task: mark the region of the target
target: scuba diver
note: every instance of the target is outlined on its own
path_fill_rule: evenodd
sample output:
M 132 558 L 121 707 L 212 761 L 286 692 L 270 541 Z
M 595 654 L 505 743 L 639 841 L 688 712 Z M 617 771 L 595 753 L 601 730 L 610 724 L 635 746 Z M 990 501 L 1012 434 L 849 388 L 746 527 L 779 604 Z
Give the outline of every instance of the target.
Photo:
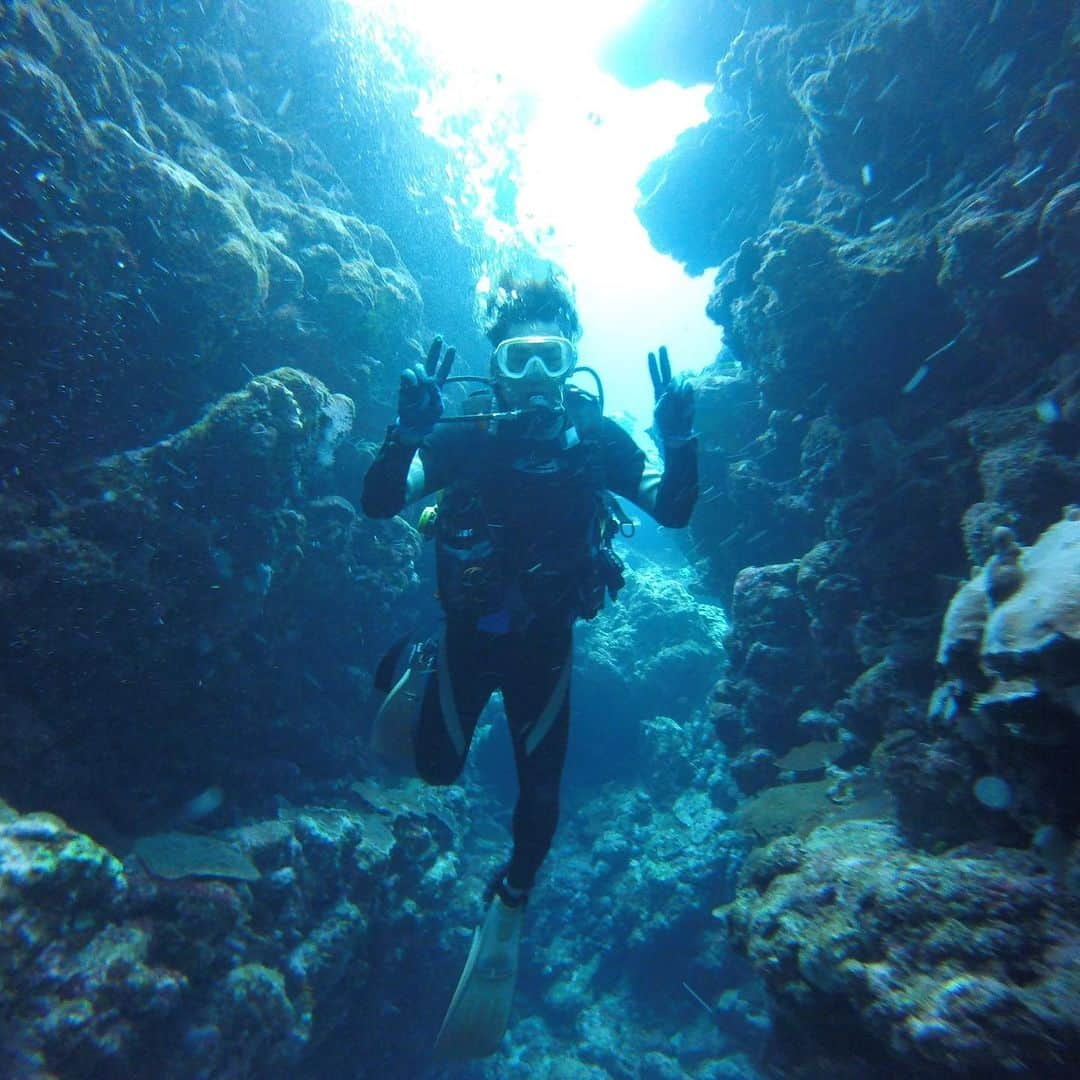
M 653 433 L 664 458 L 663 474 L 648 465 L 645 454 L 622 428 L 603 414 L 602 388 L 595 373 L 578 365 L 580 325 L 570 292 L 551 274 L 546 281 L 505 282 L 489 303 L 490 379 L 449 379 L 455 353 L 436 338 L 424 363 L 401 375 L 398 414 L 364 479 L 362 508 L 369 517 L 390 518 L 410 502 L 442 491 L 438 506 L 424 511 L 422 530 L 434 523 L 438 595 L 447 619 L 438 639 L 412 648 L 404 674 L 394 683 L 395 650 L 380 665 L 375 684 L 389 693 L 376 719 L 372 743 L 385 759 L 397 759 L 430 784 L 449 785 L 461 775 L 480 713 L 495 689 L 502 690 L 520 791 L 512 818 L 513 852 L 485 892 L 487 907 L 438 1037 L 435 1051 L 449 1060 L 484 1057 L 497 1050 L 507 1025 L 516 978 L 519 936 L 526 902 L 557 827 L 560 781 L 568 741 L 573 622 L 593 617 L 623 583 L 622 564 L 610 547 L 613 534 L 631 524 L 612 495 L 627 497 L 666 527 L 685 527 L 697 497 L 697 443 L 693 431 L 693 388 L 683 378 L 673 379 L 666 348 L 647 358 L 656 398 Z M 467 398 L 463 416 L 444 416 L 443 388 L 447 382 L 483 381 L 485 389 Z M 569 376 L 582 369 L 596 377 L 598 396 L 567 383 Z

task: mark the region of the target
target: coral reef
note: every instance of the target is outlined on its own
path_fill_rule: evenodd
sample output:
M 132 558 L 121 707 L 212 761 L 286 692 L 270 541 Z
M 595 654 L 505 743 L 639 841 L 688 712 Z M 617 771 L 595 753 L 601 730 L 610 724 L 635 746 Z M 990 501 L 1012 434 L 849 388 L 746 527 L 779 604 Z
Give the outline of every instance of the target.
M 802 841 L 784 837 L 753 853 L 743 870 L 737 900 L 720 912 L 735 943 L 745 950 L 768 987 L 789 1053 L 785 1075 L 817 1075 L 859 1067 L 874 1074 L 1007 1076 L 1030 1071 L 1052 1077 L 1071 1075 L 1080 1038 L 1073 1002 L 1079 992 L 1075 908 L 1032 857 L 1018 852 L 956 849 L 942 857 L 907 849 L 892 825 L 865 820 L 819 827 Z
M 365 691 L 346 650 L 330 655 L 320 643 L 329 638 L 358 648 L 379 638 L 394 600 L 412 592 L 419 540 L 401 520 L 368 529 L 343 497 L 327 495 L 335 450 L 352 430 L 352 403 L 301 371 L 283 367 L 215 403 L 198 422 L 152 446 L 102 459 L 69 480 L 68 497 L 41 521 L 30 510 L 8 521 L 9 534 L 0 547 L 9 650 L 18 667 L 5 684 L 6 698 L 24 719 L 5 755 L 6 791 L 17 802 L 44 802 L 75 822 L 132 831 L 152 820 L 164 827 L 183 802 L 210 783 L 223 785 L 231 800 L 267 799 L 280 789 L 272 761 L 326 770 L 332 760 L 357 760 L 356 698 Z M 50 678 L 59 657 L 69 657 L 63 681 Z M 156 778 L 148 790 L 125 779 L 134 775 Z M 198 731 L 200 754 L 184 753 Z M 177 760 L 164 760 L 164 748 L 172 746 Z
M 656 244 L 695 271 L 718 270 L 708 313 L 725 328 L 726 349 L 697 382 L 703 491 L 692 528 L 693 574 L 639 557 L 621 601 L 581 633 L 568 804 L 551 868 L 530 909 L 520 1003 L 504 1054 L 470 1076 L 753 1076 L 770 1030 L 772 1066 L 792 1075 L 1068 1075 L 1076 1057 L 1077 731 L 1077 517 L 1060 505 L 1080 489 L 1080 368 L 1077 361 L 1077 19 L 1067 6 L 981 0 L 968 4 L 655 0 L 608 54 L 627 82 L 715 80 L 708 119 L 642 177 L 640 213 Z M 465 950 L 478 894 L 505 851 L 510 769 L 492 770 L 498 739 L 480 736 L 464 792 L 387 786 L 367 759 L 364 725 L 375 658 L 425 613 L 417 534 L 403 521 L 361 522 L 351 502 L 405 366 L 432 327 L 472 341 L 473 243 L 458 163 L 421 135 L 412 118 L 422 67 L 406 71 L 345 2 L 15 0 L 0 22 L 0 298 L 5 314 L 0 390 L 0 794 L 31 814 L 0 807 L 0 1071 L 14 1076 L 349 1076 L 419 1075 Z M 700 599 L 701 582 L 731 601 L 730 619 Z
M 1069 779 L 1076 756 L 1075 549 L 1060 506 L 1080 488 L 1080 380 L 1075 349 L 1075 206 L 1080 150 L 1065 121 L 1080 84 L 1074 10 L 988 0 L 962 7 L 882 3 L 733 3 L 710 20 L 708 5 L 653 3 L 626 35 L 614 67 L 636 79 L 701 77 L 708 48 L 716 65 L 709 118 L 641 177 L 639 213 L 655 244 L 696 272 L 717 269 L 708 312 L 725 330 L 725 352 L 701 378 L 702 500 L 691 527 L 697 568 L 731 601 L 730 666 L 711 693 L 710 714 L 744 795 L 738 818 L 767 851 L 804 851 L 763 897 L 744 892 L 737 938 L 768 985 L 778 1053 L 794 1075 L 907 1071 L 921 1075 L 998 1075 L 1013 1070 L 1065 1075 L 1076 1037 L 1051 1000 L 1068 992 L 1071 879 L 1066 871 L 1080 817 Z M 1015 948 L 1046 959 L 1039 979 L 1002 973 L 983 935 L 964 965 L 919 968 L 902 1021 L 885 983 L 867 997 L 844 941 L 799 978 L 798 936 L 828 927 L 830 905 L 859 932 L 838 836 L 857 844 L 861 826 L 832 824 L 849 802 L 891 846 L 878 880 L 884 890 L 909 860 L 931 859 L 944 888 L 959 887 L 966 857 L 986 860 L 970 872 L 986 889 L 1047 896 L 1042 908 L 1010 908 Z M 841 1013 L 840 1032 L 822 1065 L 802 1035 Z M 912 889 L 909 923 L 924 926 L 940 917 L 932 894 Z M 636 65 L 634 36 L 651 24 L 662 40 L 653 62 Z M 814 745 L 830 747 L 817 775 L 797 769 Z M 977 856 L 946 853 L 965 842 L 981 845 Z M 802 921 L 782 922 L 803 894 Z M 890 930 L 866 948 L 889 948 Z
M 304 1066 L 317 1076 L 343 1072 L 335 1033 L 351 1029 L 375 1071 L 423 1071 L 426 1044 L 392 1003 L 397 983 L 438 972 L 426 1013 L 435 1021 L 459 959 L 418 925 L 416 903 L 467 922 L 466 897 L 445 872 L 430 873 L 458 827 L 453 811 L 410 798 L 378 799 L 347 787 L 370 770 L 364 743 L 371 671 L 384 645 L 405 629 L 406 600 L 417 597 L 419 538 L 405 522 L 364 523 L 351 503 L 387 416 L 401 366 L 417 361 L 430 324 L 468 338 L 472 330 L 474 230 L 451 216 L 447 155 L 418 131 L 407 76 L 373 36 L 343 34 L 351 5 L 186 0 L 169 3 L 18 0 L 0 14 L 0 298 L 5 312 L 0 379 L 0 793 L 14 805 L 51 813 L 0 813 L 0 1072 L 13 1076 L 269 1076 Z
M 628 560 L 627 585 L 597 620 L 579 626 L 573 688 L 575 718 L 574 740 L 590 749 L 586 757 L 568 762 L 568 780 L 571 784 L 639 780 L 653 770 L 655 748 L 648 746 L 647 728 L 661 715 L 671 722 L 686 723 L 726 665 L 723 641 L 728 622 L 721 608 L 704 600 L 692 573 L 676 573 L 635 552 L 631 541 L 624 552 Z
M 390 1046 L 394 1065 L 417 1075 L 424 1066 L 425 1044 L 416 1040 L 417 1007 L 426 994 L 418 988 L 435 966 L 449 985 L 455 958 L 419 925 L 401 895 L 407 891 L 413 904 L 452 911 L 464 899 L 446 876 L 431 873 L 440 848 L 457 826 L 453 805 L 422 790 L 407 788 L 373 802 L 358 792 L 339 792 L 335 808 L 301 807 L 215 836 L 173 834 L 170 853 L 148 837 L 125 862 L 51 814 L 19 814 L 0 804 L 0 1002 L 5 1018 L 0 1065 L 7 1076 L 193 1076 L 270 1075 L 305 1060 L 315 1069 L 343 1024 L 366 1043 L 367 1059 L 374 1070 Z M 388 988 L 379 975 L 389 937 L 399 935 L 392 960 L 402 977 L 415 976 L 406 1033 L 384 1008 Z M 442 997 L 436 988 L 422 1009 L 435 1025 Z M 250 868 L 237 875 L 240 859 Z
M 535 950 L 521 990 L 537 1003 L 510 1033 L 509 1061 L 520 1070 L 490 1075 L 527 1075 L 572 1045 L 576 1059 L 600 1076 L 644 1075 L 710 1077 L 757 1074 L 745 1056 L 761 1046 L 768 1025 L 761 1002 L 755 999 L 742 966 L 717 940 L 706 947 L 709 912 L 701 908 L 701 898 L 731 899 L 746 843 L 728 824 L 733 788 L 721 765 L 702 776 L 710 740 L 708 719 L 700 714 L 679 724 L 659 716 L 640 735 L 653 773 L 639 787 L 608 782 L 588 798 L 570 805 L 552 857 L 552 881 L 538 890 L 531 938 Z
M 1034 536 L 1058 518 L 1062 493 L 1080 486 L 1080 393 L 1067 300 L 1073 257 L 1063 250 L 1080 158 L 1061 123 L 1078 74 L 1065 10 L 1043 20 L 1030 5 L 977 5 L 961 14 L 929 4 L 739 5 L 708 24 L 721 37 L 709 122 L 689 133 L 643 177 L 640 213 L 655 242 L 695 270 L 719 266 L 709 312 L 725 329 L 726 351 L 701 380 L 703 502 L 691 528 L 700 569 L 733 600 L 729 671 L 713 691 L 711 710 L 740 782 L 749 793 L 777 780 L 777 760 L 813 740 L 843 746 L 838 765 L 864 766 L 881 737 L 926 729 L 925 705 L 934 687 L 934 641 L 955 580 L 990 556 L 1002 527 Z M 1018 555 L 1000 532 L 992 592 L 1007 593 Z M 666 31 L 693 56 L 690 6 L 683 6 Z M 1035 705 L 1022 680 L 1003 677 L 1018 708 Z M 949 90 L 963 82 L 977 91 L 961 104 Z M 680 76 L 676 47 L 661 75 Z M 960 748 L 971 769 L 994 772 Z M 902 772 L 910 776 L 912 743 L 907 741 Z
M 1080 705 L 1080 511 L 1070 506 L 1062 520 L 1045 531 L 1029 549 L 1019 546 L 1012 531 L 1003 525 L 995 533 L 996 551 L 976 575 L 957 592 L 946 613 L 937 654 L 943 680 L 934 696 L 931 715 L 947 723 L 963 724 L 962 711 L 969 710 L 982 720 L 987 735 L 1004 732 L 1021 739 L 1067 743 L 1074 739 Z

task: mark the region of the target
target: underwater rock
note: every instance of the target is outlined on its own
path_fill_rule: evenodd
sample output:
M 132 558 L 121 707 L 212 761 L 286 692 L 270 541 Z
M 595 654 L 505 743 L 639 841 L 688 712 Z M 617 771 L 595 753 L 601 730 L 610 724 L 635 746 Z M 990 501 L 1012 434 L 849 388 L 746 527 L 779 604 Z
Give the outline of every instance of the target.
M 902 247 L 882 249 L 822 226 L 785 222 L 742 244 L 738 254 L 721 269 L 709 308 L 710 316 L 725 327 L 726 340 L 737 356 L 751 358 L 754 377 L 770 406 L 801 411 L 811 395 L 824 393 L 845 419 L 861 420 L 892 405 L 910 373 L 911 357 L 928 355 L 935 348 L 934 336 L 956 319 L 937 285 L 934 255 L 915 241 Z M 925 313 L 916 327 L 903 314 L 914 308 Z
M 124 921 L 130 902 L 130 888 L 121 863 L 100 846 L 49 814 L 18 815 L 0 825 L 0 952 L 3 956 L 0 1004 L 9 1021 L 0 1040 L 0 1064 L 7 1075 L 44 1075 L 76 1059 L 87 1068 L 114 1068 L 114 1075 L 135 1064 L 165 1022 L 178 1012 L 189 986 L 187 975 L 151 960 L 151 935 L 136 923 Z
M 251 749 L 272 735 L 276 756 L 310 762 L 312 752 L 354 755 L 356 687 L 342 652 L 334 660 L 319 643 L 331 636 L 342 649 L 361 650 L 364 639 L 393 631 L 392 602 L 414 590 L 419 538 L 400 520 L 374 525 L 359 519 L 344 498 L 324 495 L 335 452 L 350 435 L 353 404 L 306 373 L 284 367 L 252 380 L 247 387 L 216 402 L 197 423 L 149 447 L 105 459 L 81 472 L 72 500 L 54 508 L 48 520 L 8 521 L 9 537 L 0 541 L 0 579 L 12 605 L 9 628 L 19 645 L 21 675 L 11 686 L 34 684 L 35 712 L 1 769 L 14 796 L 61 807 L 76 820 L 80 801 L 104 802 L 115 826 L 133 833 L 167 828 L 164 802 L 191 798 L 173 794 L 160 739 L 187 746 L 192 718 L 229 715 L 229 725 L 209 724 L 200 739 L 201 767 L 217 786 L 225 782 L 234 797 L 248 785 L 279 785 L 271 771 L 248 770 Z M 123 775 L 161 775 L 166 774 L 141 808 Z M 44 674 L 68 655 L 70 678 L 57 682 Z M 44 753 L 50 764 L 44 771 L 20 767 Z M 159 716 L 156 727 L 137 722 L 144 711 Z M 104 659 L 89 667 L 78 658 L 99 652 Z M 181 696 L 187 707 L 167 708 Z M 80 753 L 62 750 L 74 742 Z
M 1022 551 L 1012 530 L 1003 526 L 995 529 L 992 538 L 995 553 L 986 566 L 987 581 L 986 586 L 989 599 L 992 605 L 999 605 L 1020 588 L 1023 583 L 1024 573 L 1019 562 Z
M 150 872 L 161 878 L 172 880 L 188 877 L 216 877 L 246 881 L 258 880 L 260 873 L 241 851 L 211 836 L 180 833 L 163 833 L 139 838 L 133 845 L 133 850 Z
M 742 975 L 720 958 L 721 948 L 708 961 L 702 955 L 702 897 L 714 904 L 729 901 L 746 846 L 744 840 L 725 826 L 726 814 L 699 784 L 654 798 L 643 789 L 605 785 L 562 822 L 552 855 L 556 869 L 539 889 L 550 899 L 533 909 L 535 956 L 544 973 L 542 1004 L 511 1033 L 523 1056 L 536 1057 L 545 1035 L 531 1027 L 542 1019 L 554 1037 L 552 1077 L 559 1076 L 568 1044 L 576 1058 L 611 1075 L 633 1075 L 648 1049 L 664 1046 L 680 1060 L 722 1059 L 732 1052 L 733 1033 L 702 1009 L 702 1003 L 678 987 L 680 978 L 699 988 L 720 1014 L 736 1003 L 719 1001 L 724 991 L 742 982 Z M 759 1045 L 762 1031 L 732 1017 L 731 1028 L 738 1031 L 740 1049 Z M 658 967 L 666 956 L 679 977 L 656 996 Z M 628 1021 L 642 996 L 654 1003 L 647 1017 Z M 568 917 L 577 929 L 569 935 L 562 930 Z M 722 1068 L 719 1060 L 706 1067 Z
M 730 770 L 742 793 L 748 796 L 752 796 L 776 781 L 777 776 L 776 755 L 768 748 L 757 746 L 749 746 L 742 749 L 730 762 Z
M 958 680 L 961 689 L 973 697 L 974 713 L 993 720 L 993 730 L 1038 740 L 1067 738 L 1076 722 L 1080 655 L 1080 520 L 1068 509 L 1063 519 L 1045 531 L 1030 548 L 1020 548 L 1010 530 L 1001 528 L 994 536 L 999 549 L 976 576 L 959 590 L 946 613 L 937 658 L 947 679 Z
M 1044 532 L 1031 547 L 1021 553 L 1011 544 L 1009 558 L 1017 568 L 1011 575 L 1011 588 L 1003 592 L 1000 582 L 1002 567 L 992 559 L 988 568 L 992 605 L 984 631 L 982 654 L 985 669 L 1001 678 L 1036 674 L 1044 685 L 1061 688 L 1077 684 L 1080 670 L 1080 516 L 1067 517 Z M 994 594 L 996 574 L 997 580 L 998 599 Z
M 915 729 L 896 731 L 880 741 L 872 756 L 872 769 L 893 796 L 896 818 L 907 841 L 932 849 L 957 845 L 974 839 L 1011 845 L 1025 844 L 1025 831 L 1007 816 L 989 810 L 976 798 L 975 783 L 986 767 L 975 747 L 955 734 L 926 736 Z
M 591 748 L 586 762 L 568 760 L 569 775 L 586 783 L 638 775 L 642 769 L 651 770 L 657 761 L 647 728 L 659 715 L 683 723 L 704 699 L 727 663 L 724 641 L 728 625 L 722 608 L 700 598 L 693 576 L 639 560 L 630 551 L 626 586 L 598 619 L 580 626 L 574 675 L 575 735 Z
M 798 772 L 811 772 L 821 770 L 844 755 L 844 748 L 842 744 L 819 741 L 813 741 L 793 748 L 776 761 L 777 768 Z
M 936 659 L 945 670 L 973 672 L 978 662 L 986 619 L 990 609 L 989 590 L 985 572 L 981 569 L 957 591 L 945 613 Z
M 5 371 L 4 396 L 13 400 L 10 450 L 48 486 L 68 463 L 156 441 L 192 420 L 204 403 L 236 387 L 246 371 L 294 363 L 349 393 L 367 413 L 369 396 L 389 393 L 401 364 L 413 359 L 421 315 L 420 291 L 386 231 L 356 215 L 359 200 L 329 168 L 332 194 L 311 175 L 315 124 L 284 137 L 253 100 L 258 91 L 231 49 L 290 35 L 298 18 L 248 20 L 232 5 L 216 19 L 194 7 L 186 14 L 200 26 L 188 41 L 171 8 L 31 0 L 18 6 L 4 28 L 10 47 L 0 66 L 13 131 L 0 175 L 16 246 L 5 256 L 6 282 L 18 302 L 7 306 L 6 346 L 14 355 L 45 360 Z M 159 74 L 162 56 L 174 56 L 183 74 Z
M 5 812 L 0 820 L 0 1004 L 9 1020 L 0 1039 L 0 1066 L 6 1076 L 61 1075 L 144 1076 L 147 1061 L 165 1078 L 205 1075 L 260 1076 L 287 1063 L 315 1062 L 338 1025 L 385 1040 L 395 1024 L 380 1006 L 394 990 L 371 980 L 368 960 L 376 919 L 386 934 L 409 915 L 403 897 L 442 911 L 451 899 L 452 883 L 426 874 L 433 859 L 416 845 L 416 836 L 434 831 L 444 841 L 447 819 L 459 827 L 453 811 L 432 794 L 404 791 L 377 811 L 346 795 L 342 808 L 298 807 L 282 818 L 253 822 L 225 836 L 187 836 L 181 849 L 174 840 L 137 843 L 127 867 L 98 844 L 52 815 Z M 439 948 L 426 929 L 414 925 L 397 939 L 395 965 L 405 979 L 427 971 Z M 390 839 L 385 850 L 358 844 L 356 838 L 377 823 Z M 408 1059 L 409 1036 L 404 1031 L 393 1037 L 398 1062 Z M 241 848 L 259 866 L 260 875 L 247 860 L 240 873 Z M 434 1016 L 443 1003 L 436 993 L 428 1004 Z M 138 860 L 148 858 L 156 875 L 146 874 Z
M 832 1062 L 840 1069 L 857 1062 L 875 1074 L 1004 1076 L 1002 1065 L 1055 1077 L 1068 1076 L 1080 1034 L 1072 1005 L 1076 992 L 1075 941 L 1080 928 L 1048 876 L 1037 872 L 1032 857 L 1019 852 L 957 851 L 943 857 L 914 852 L 904 846 L 892 825 L 869 820 L 821 826 L 795 846 L 789 839 L 778 839 L 746 863 L 736 900 L 724 913 L 729 934 L 765 982 L 779 1026 L 775 1054 L 793 1063 L 814 1059 L 822 1070 Z

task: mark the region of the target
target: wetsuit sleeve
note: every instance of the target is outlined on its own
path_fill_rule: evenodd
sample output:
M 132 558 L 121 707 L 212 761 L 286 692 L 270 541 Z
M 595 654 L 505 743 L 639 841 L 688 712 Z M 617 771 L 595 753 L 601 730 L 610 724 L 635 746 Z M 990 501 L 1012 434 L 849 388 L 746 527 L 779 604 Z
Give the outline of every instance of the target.
M 662 474 L 647 464 L 646 456 L 630 435 L 612 421 L 605 418 L 601 437 L 609 489 L 619 495 L 629 499 L 646 511 L 660 524 L 666 527 L 681 528 L 687 525 L 697 498 L 698 484 L 697 441 L 695 436 L 684 440 L 670 440 L 665 447 L 665 466 Z
M 374 518 L 389 518 L 399 513 L 409 503 L 433 490 L 428 484 L 422 460 L 416 458 L 416 445 L 402 440 L 396 426 L 392 425 L 364 478 L 361 504 L 365 515 Z

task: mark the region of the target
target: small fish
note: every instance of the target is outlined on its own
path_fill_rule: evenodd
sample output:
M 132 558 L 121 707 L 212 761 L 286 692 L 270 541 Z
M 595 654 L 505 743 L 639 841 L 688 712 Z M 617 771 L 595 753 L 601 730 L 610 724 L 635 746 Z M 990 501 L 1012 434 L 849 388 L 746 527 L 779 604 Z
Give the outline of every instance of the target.
M 177 816 L 180 821 L 192 822 L 200 820 L 208 816 L 220 808 L 224 800 L 224 793 L 221 787 L 211 786 L 184 804 Z
M 961 335 L 957 335 L 947 343 L 940 347 L 925 358 L 924 363 L 928 364 L 929 362 L 945 352 L 955 346 L 960 339 Z
M 11 130 L 35 150 L 41 149 L 39 145 L 28 133 L 21 123 L 9 114 L 3 113 Z
M 1033 267 L 1040 262 L 1040 255 L 1035 255 L 1001 275 L 1000 280 L 1007 280 Z
M 1040 401 L 1036 407 L 1036 413 L 1040 421 L 1047 424 L 1054 423 L 1061 419 L 1061 410 L 1057 403 L 1051 398 L 1045 398 Z
M 283 117 L 288 110 L 293 98 L 293 91 L 290 87 L 282 97 L 276 109 L 276 116 Z
M 5 238 L 18 247 L 22 248 L 23 246 L 22 242 L 20 241 L 6 229 L 0 226 L 0 234 Z
M 889 93 L 899 81 L 901 77 L 899 73 L 898 73 L 888 82 L 875 99 L 875 102 L 881 102 Z
M 1045 168 L 1045 164 L 1039 164 L 1014 182 L 1013 186 L 1019 188 L 1029 180 L 1041 173 Z
M 901 394 L 909 394 L 917 388 L 929 373 L 930 369 L 929 364 L 924 362 L 901 390 Z

